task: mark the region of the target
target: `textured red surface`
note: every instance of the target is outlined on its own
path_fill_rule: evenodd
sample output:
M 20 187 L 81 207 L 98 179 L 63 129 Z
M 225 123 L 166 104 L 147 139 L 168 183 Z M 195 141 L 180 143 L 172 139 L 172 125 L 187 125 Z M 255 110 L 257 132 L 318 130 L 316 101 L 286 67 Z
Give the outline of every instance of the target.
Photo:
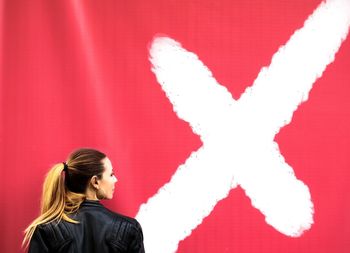
M 21 252 L 22 231 L 38 213 L 42 180 L 49 167 L 54 163 L 63 161 L 72 149 L 83 146 L 99 148 L 107 153 L 113 162 L 119 180 L 114 200 L 104 203 L 112 209 L 133 216 L 137 213 L 139 206 L 155 193 L 171 176 L 179 165 L 183 163 L 190 153 L 202 146 L 198 136 L 193 134 L 188 124 L 178 119 L 150 69 L 148 58 L 148 45 L 155 34 L 165 34 L 182 43 L 185 48 L 196 53 L 214 74 L 215 78 L 231 92 L 234 98 L 238 98 L 246 87 L 250 86 L 263 66 L 268 66 L 272 56 L 302 24 L 319 4 L 320 0 L 305 0 L 283 1 L 277 0 L 201 1 L 197 0 L 141 1 L 33 1 L 3 0 L 0 4 L 0 54 L 1 134 L 0 139 L 1 155 L 0 244 L 1 252 Z M 334 63 L 330 64 L 312 90 L 308 101 L 300 106 L 289 125 L 283 128 L 276 138 L 282 153 L 299 178 L 309 186 L 315 208 L 315 225 L 301 237 L 292 239 L 279 233 L 266 223 L 262 214 L 251 206 L 250 201 L 241 189 L 233 190 L 227 199 L 220 202 L 209 217 L 186 239 L 180 243 L 178 252 L 232 252 L 349 253 L 350 218 L 349 150 L 350 140 L 350 71 L 350 39 L 348 38 L 337 53 Z

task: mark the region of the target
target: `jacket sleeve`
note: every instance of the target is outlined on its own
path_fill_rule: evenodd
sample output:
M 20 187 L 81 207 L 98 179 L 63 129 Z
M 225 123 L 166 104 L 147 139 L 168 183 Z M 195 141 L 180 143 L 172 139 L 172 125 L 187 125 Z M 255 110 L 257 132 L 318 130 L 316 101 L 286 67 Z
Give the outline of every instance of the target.
M 139 223 L 135 219 L 127 218 L 121 218 L 116 219 L 111 232 L 107 238 L 107 242 L 108 242 L 110 246 L 111 252 L 120 253 L 145 253 L 143 242 L 143 235 L 141 227 Z
M 28 253 L 46 253 L 57 252 L 55 253 L 63 252 L 67 252 L 72 246 L 72 238 L 71 233 L 66 225 L 62 222 L 58 223 L 54 223 L 50 222 L 45 224 L 38 225 L 36 229 L 30 242 Z
M 42 233 L 43 232 L 38 226 L 35 230 L 30 242 L 29 246 L 28 253 L 48 253 L 49 251 L 48 246 L 45 241 L 44 238 L 45 238 Z
M 129 250 L 130 253 L 143 253 L 145 252 L 144 248 L 143 239 L 143 234 L 142 229 L 139 223 L 136 220 L 136 223 L 132 230 L 133 235 Z

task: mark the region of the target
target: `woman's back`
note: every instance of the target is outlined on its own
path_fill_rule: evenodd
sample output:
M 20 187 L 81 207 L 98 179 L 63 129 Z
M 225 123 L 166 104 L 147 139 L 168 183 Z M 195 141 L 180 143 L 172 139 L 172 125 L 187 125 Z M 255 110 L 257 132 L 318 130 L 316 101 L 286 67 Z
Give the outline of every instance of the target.
M 88 253 L 97 252 L 101 253 L 120 252 L 144 252 L 143 243 L 143 237 L 141 228 L 138 222 L 134 219 L 112 212 L 104 207 L 99 201 L 93 201 L 87 200 L 82 203 L 79 210 L 70 217 L 80 223 L 75 224 L 62 220 L 59 222 L 52 222 L 44 224 L 38 226 L 32 238 L 29 249 L 29 253 L 50 252 L 81 253 Z

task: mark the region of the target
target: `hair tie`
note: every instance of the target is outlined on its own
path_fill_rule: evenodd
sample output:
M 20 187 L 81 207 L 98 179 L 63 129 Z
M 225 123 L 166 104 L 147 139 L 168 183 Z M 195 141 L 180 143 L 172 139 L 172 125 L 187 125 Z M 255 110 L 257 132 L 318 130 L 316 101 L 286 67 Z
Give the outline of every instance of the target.
M 64 167 L 63 171 L 67 172 L 68 170 L 68 166 L 64 161 L 63 163 Z

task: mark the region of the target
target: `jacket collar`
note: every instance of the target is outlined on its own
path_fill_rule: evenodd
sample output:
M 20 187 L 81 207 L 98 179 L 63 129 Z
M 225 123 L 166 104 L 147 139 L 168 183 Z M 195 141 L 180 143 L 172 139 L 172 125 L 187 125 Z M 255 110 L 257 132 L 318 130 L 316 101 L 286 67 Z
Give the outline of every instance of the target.
M 84 200 L 84 202 L 80 205 L 82 206 L 86 206 L 99 207 L 103 207 L 103 205 L 101 204 L 99 200 Z

